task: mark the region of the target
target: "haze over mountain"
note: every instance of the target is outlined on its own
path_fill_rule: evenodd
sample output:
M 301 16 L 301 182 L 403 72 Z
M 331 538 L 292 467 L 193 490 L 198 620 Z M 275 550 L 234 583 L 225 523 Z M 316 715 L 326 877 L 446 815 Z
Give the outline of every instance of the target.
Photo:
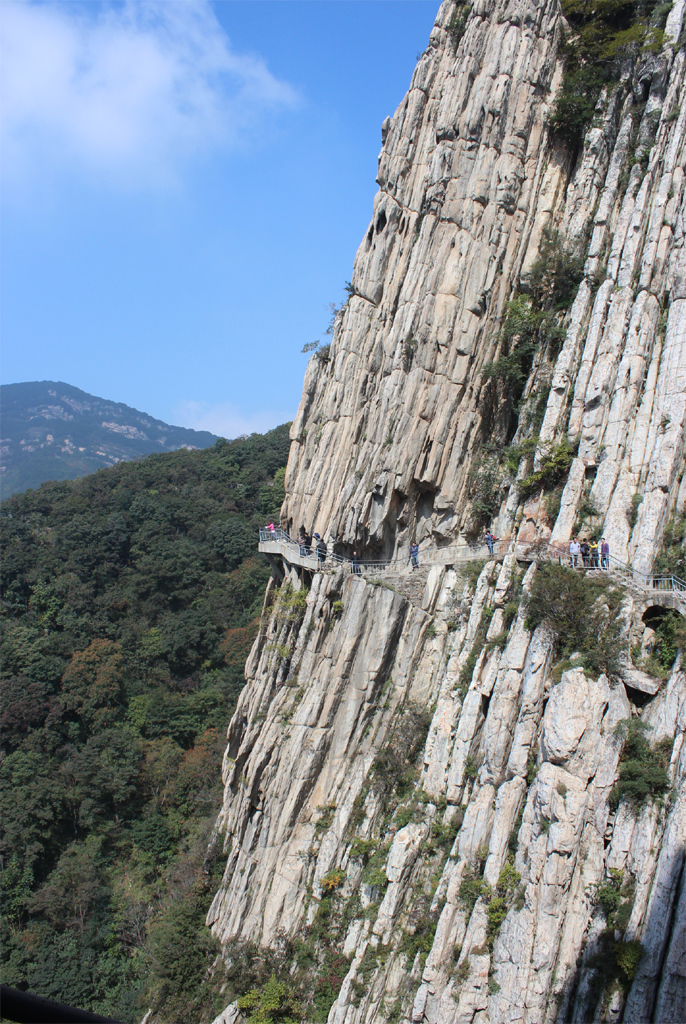
M 199 449 L 211 446 L 218 439 L 213 433 L 169 425 L 127 405 L 94 396 L 63 382 L 43 381 L 3 385 L 0 389 L 2 416 L 0 447 L 0 487 L 3 497 L 50 480 L 74 479 L 100 469 L 155 452 L 168 452 L 182 448 Z

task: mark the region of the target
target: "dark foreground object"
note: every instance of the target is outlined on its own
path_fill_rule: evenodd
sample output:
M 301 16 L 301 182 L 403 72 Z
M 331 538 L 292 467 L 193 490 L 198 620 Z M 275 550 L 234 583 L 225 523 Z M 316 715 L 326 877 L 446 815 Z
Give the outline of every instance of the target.
M 20 1024 L 83 1024 L 98 1024 L 119 1024 L 112 1019 L 86 1011 L 66 1006 L 27 992 L 20 991 L 5 985 L 0 985 L 0 1018 Z

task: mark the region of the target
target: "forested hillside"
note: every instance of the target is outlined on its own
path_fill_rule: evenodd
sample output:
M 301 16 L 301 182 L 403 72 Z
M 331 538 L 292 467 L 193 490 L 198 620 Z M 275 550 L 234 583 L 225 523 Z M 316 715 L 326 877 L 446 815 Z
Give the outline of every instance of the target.
M 279 514 L 288 446 L 288 426 L 232 442 L 218 441 L 212 449 L 163 454 L 13 496 L 0 507 L 4 562 L 2 584 L 2 757 L 3 979 L 8 984 L 127 1021 L 140 1020 L 144 1007 L 154 1004 L 167 1020 L 200 1020 L 195 994 L 213 950 L 202 921 L 214 887 L 212 858 L 206 851 L 221 795 L 223 732 L 243 683 L 243 664 L 256 630 L 269 566 L 256 552 L 256 529 Z

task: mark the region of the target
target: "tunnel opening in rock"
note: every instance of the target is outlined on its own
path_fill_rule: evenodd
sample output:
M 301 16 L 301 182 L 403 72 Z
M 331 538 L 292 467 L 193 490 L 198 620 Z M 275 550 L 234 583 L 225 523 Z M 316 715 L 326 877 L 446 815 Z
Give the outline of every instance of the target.
M 666 617 L 671 609 L 657 604 L 647 607 L 641 618 L 643 622 L 648 628 L 655 629 Z

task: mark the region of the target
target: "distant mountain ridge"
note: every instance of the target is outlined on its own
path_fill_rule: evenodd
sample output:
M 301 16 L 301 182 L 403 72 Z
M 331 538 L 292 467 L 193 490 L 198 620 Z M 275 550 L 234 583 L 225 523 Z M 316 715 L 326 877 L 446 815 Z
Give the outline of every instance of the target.
M 44 381 L 0 385 L 1 420 L 0 431 L 0 490 L 3 498 L 29 487 L 36 487 L 49 480 L 74 479 L 100 469 L 156 452 L 166 452 L 184 448 L 198 449 L 210 447 L 218 439 L 213 433 L 170 425 L 124 404 L 97 397 L 63 382 Z

